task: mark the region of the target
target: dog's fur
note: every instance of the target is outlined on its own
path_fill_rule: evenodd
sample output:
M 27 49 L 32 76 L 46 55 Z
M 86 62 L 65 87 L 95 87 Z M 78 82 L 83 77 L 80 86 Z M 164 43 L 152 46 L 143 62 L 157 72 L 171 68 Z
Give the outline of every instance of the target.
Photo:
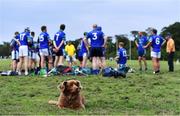
M 58 87 L 60 90 L 60 95 L 58 99 L 58 101 L 55 101 L 51 100 L 47 103 L 56 105 L 60 108 L 64 108 L 77 109 L 83 109 L 85 108 L 84 104 L 85 104 L 84 96 L 82 96 L 80 92 L 82 88 L 80 81 L 76 80 L 67 80 L 69 81 L 65 81 L 61 83 Z

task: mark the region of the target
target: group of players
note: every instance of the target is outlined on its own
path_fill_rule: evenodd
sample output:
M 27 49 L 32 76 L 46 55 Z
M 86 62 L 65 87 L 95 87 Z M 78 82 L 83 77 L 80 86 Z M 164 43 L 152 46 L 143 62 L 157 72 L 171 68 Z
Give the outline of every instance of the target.
M 54 67 L 56 67 L 60 65 L 64 65 L 64 59 L 65 55 L 69 60 L 67 61 L 71 62 L 74 61 L 75 57 L 75 51 L 73 46 L 70 42 L 66 42 L 66 35 L 64 32 L 65 28 L 65 24 L 61 24 L 60 27 L 59 31 L 55 34 L 53 40 L 50 37 L 47 31 L 47 27 L 42 25 L 41 30 L 42 32 L 39 34 L 37 42 L 34 41 L 35 33 L 28 28 L 25 29 L 23 33 L 16 32 L 14 37 L 11 42 L 12 50 L 12 54 L 11 52 L 13 63 L 12 62 L 13 70 L 13 71 L 17 71 L 20 76 L 22 73 L 22 66 L 24 66 L 25 73 L 23 74 L 28 75 L 29 71 L 33 70 L 36 66 L 40 67 L 42 71 L 46 73 Z M 90 56 L 92 60 L 92 73 L 94 74 L 98 74 L 99 72 L 99 67 L 104 67 L 105 65 L 105 48 L 106 40 L 102 31 L 101 28 L 95 24 L 93 25 L 93 29 L 92 31 L 87 33 L 87 32 L 84 33 L 84 37 L 80 39 L 80 43 L 78 49 L 78 57 L 80 61 L 81 67 L 86 67 L 88 57 Z M 72 51 L 73 53 L 70 52 Z
M 47 31 L 47 27 L 42 25 L 41 30 L 42 32 L 39 34 L 37 42 L 34 41 L 35 33 L 31 31 L 27 28 L 21 33 L 16 32 L 12 42 L 11 41 L 13 48 L 12 53 L 13 65 L 13 71 L 17 71 L 20 76 L 23 64 L 24 65 L 25 73 L 23 74 L 28 75 L 29 71 L 34 69 L 37 65 L 46 73 L 54 67 L 56 67 L 60 65 L 64 65 L 64 56 L 68 57 L 70 63 L 75 57 L 73 52 L 72 55 L 67 54 L 68 50 L 69 51 L 75 52 L 74 48 L 70 49 L 65 48 L 66 44 L 70 46 L 71 43 L 66 43 L 65 25 L 61 24 L 58 32 L 54 35 L 54 39 L 52 41 Z M 87 63 L 88 57 L 90 57 L 92 61 L 92 74 L 99 74 L 101 68 L 105 68 L 106 64 L 105 60 L 106 38 L 103 32 L 101 27 L 94 23 L 92 31 L 84 33 L 84 37 L 80 39 L 80 41 L 78 53 L 78 57 L 80 61 L 81 67 L 86 67 Z M 161 46 L 165 43 L 165 39 L 158 35 L 156 29 L 152 29 L 149 37 L 148 38 L 139 31 L 138 39 L 134 40 L 137 47 L 139 63 L 140 65 L 140 70 L 142 70 L 142 65 L 141 61 L 143 60 L 145 65 L 145 70 L 147 70 L 147 65 L 145 57 L 146 49 L 151 45 L 151 54 L 153 66 L 154 73 L 160 73 L 160 65 L 159 61 L 161 56 Z M 124 46 L 124 42 L 119 42 L 118 54 L 117 55 L 116 60 L 119 68 L 125 67 L 127 60 L 127 52 Z M 52 57 L 54 53 L 54 58 Z M 39 61 L 39 63 L 36 62 Z

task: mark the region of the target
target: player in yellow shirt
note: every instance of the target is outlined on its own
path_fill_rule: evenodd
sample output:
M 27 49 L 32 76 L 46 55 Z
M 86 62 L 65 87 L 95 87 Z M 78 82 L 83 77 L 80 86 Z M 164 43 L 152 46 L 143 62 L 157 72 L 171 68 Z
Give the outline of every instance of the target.
M 68 63 L 70 67 L 71 66 L 74 64 L 76 65 L 76 56 L 75 58 L 76 54 L 76 50 L 74 46 L 70 40 L 66 46 L 65 45 L 66 59 Z

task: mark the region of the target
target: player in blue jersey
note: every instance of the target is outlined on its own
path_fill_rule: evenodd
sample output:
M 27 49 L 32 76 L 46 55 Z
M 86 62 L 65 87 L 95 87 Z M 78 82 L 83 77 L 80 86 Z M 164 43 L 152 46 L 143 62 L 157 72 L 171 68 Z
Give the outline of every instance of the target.
M 161 46 L 165 43 L 165 39 L 158 35 L 157 36 L 157 31 L 156 29 L 152 29 L 151 34 L 151 38 L 150 36 L 149 43 L 145 46 L 143 47 L 146 48 L 151 45 L 151 54 L 153 65 L 154 72 L 153 73 L 155 74 L 160 72 L 160 65 L 161 51 Z
M 65 44 L 65 40 L 66 36 L 64 32 L 65 28 L 65 25 L 63 24 L 60 25 L 60 30 L 54 35 L 54 39 L 53 43 L 54 47 L 54 51 L 56 54 L 54 65 L 54 66 L 63 65 L 64 61 L 64 54 Z
M 99 67 L 103 69 L 105 68 L 106 64 L 105 58 L 106 46 L 106 42 L 107 38 L 105 36 L 104 38 L 101 42 L 102 52 L 103 52 L 103 56 L 99 58 Z M 102 31 L 102 27 L 100 26 L 98 26 L 97 29 L 98 31 Z
M 146 36 L 144 36 L 142 32 L 139 32 L 138 34 L 138 38 L 135 39 L 135 43 L 137 48 L 138 56 L 138 58 L 140 69 L 139 69 L 141 72 L 142 68 L 142 60 L 144 63 L 145 70 L 147 70 L 147 64 L 145 54 L 146 56 L 146 49 L 142 47 L 145 46 L 147 44 L 148 40 Z
M 49 43 L 51 42 L 49 34 L 47 32 L 47 28 L 46 26 L 42 26 L 41 29 L 42 32 L 40 34 L 38 38 L 39 42 L 39 47 L 40 59 L 41 69 L 46 76 L 47 72 L 46 68 L 50 69 L 48 70 L 52 69 L 53 64 L 52 60 L 51 51 L 49 49 Z M 46 57 L 48 61 L 48 67 L 45 66 L 46 61 Z
M 84 37 L 82 38 L 80 38 L 80 43 L 78 47 L 79 51 L 78 49 L 78 58 L 80 62 L 81 65 L 79 65 L 83 68 L 86 67 L 88 57 L 88 53 L 89 49 L 88 48 L 86 36 L 87 36 L 87 32 L 84 32 Z
M 35 32 L 31 32 L 30 40 L 28 48 L 29 64 L 29 69 L 32 73 L 32 71 L 35 67 L 36 61 L 36 56 L 34 46 L 35 48 L 34 43 Z
M 11 50 L 12 64 L 12 70 L 15 71 L 16 71 L 18 62 L 19 60 L 19 48 L 18 41 L 20 37 L 19 34 L 19 32 L 15 32 L 14 38 L 12 39 L 10 44 L 12 51 Z
M 24 62 L 25 75 L 28 75 L 28 44 L 30 37 L 30 30 L 27 26 L 27 28 L 25 28 L 24 32 L 20 33 L 19 46 L 20 44 L 19 51 L 19 57 L 18 70 L 18 74 L 21 75 L 21 71 L 22 65 Z
M 125 48 L 124 47 L 124 43 L 123 42 L 119 42 L 119 45 L 117 57 L 115 59 L 117 60 L 118 68 L 119 69 L 121 70 L 122 69 L 126 67 L 127 59 L 127 52 Z
M 92 59 L 92 67 L 93 71 L 92 69 L 92 74 L 98 74 L 100 70 L 99 69 L 99 58 L 103 57 L 102 42 L 103 40 L 104 42 L 104 33 L 102 31 L 98 31 L 97 29 L 97 25 L 95 23 L 93 26 L 93 30 L 87 34 L 87 38 L 90 39 L 90 48 L 91 46 L 90 51 L 90 56 Z

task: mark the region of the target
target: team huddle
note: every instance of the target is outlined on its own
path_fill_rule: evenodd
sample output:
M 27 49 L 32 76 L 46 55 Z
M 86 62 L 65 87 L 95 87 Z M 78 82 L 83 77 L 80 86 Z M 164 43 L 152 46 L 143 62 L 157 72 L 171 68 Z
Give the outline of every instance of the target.
M 64 65 L 64 59 L 66 58 L 69 66 L 77 65 L 76 56 L 76 49 L 71 41 L 66 41 L 65 26 L 64 24 L 60 24 L 59 31 L 55 34 L 53 39 L 51 39 L 47 31 L 47 27 L 42 25 L 41 30 L 42 31 L 39 35 L 37 41 L 34 41 L 35 33 L 28 28 L 25 28 L 24 32 L 20 33 L 15 31 L 15 35 L 11 42 L 12 52 L 11 54 L 13 62 L 12 63 L 13 71 L 17 72 L 18 75 L 22 75 L 22 66 L 24 66 L 24 74 L 27 75 L 36 68 L 39 68 L 45 75 L 49 71 L 55 67 Z M 83 68 L 87 67 L 87 60 L 91 58 L 92 64 L 92 69 L 91 73 L 95 75 L 99 74 L 101 69 L 106 68 L 106 64 L 105 57 L 107 38 L 104 34 L 101 27 L 95 24 L 94 23 L 92 31 L 88 32 L 84 32 L 83 36 L 80 40 L 79 44 L 77 48 L 78 50 L 78 58 L 80 62 L 80 67 Z M 139 64 L 141 71 L 143 69 L 142 65 L 141 60 L 143 60 L 145 65 L 144 69 L 147 70 L 147 65 L 145 57 L 146 49 L 151 45 L 151 55 L 153 63 L 153 69 L 155 74 L 160 72 L 160 65 L 159 60 L 161 56 L 161 46 L 165 43 L 165 39 L 157 34 L 157 29 L 152 29 L 150 34 L 148 37 L 139 32 L 138 37 L 134 40 L 137 47 Z M 124 46 L 124 42 L 119 42 L 119 47 L 117 53 L 116 61 L 118 65 L 117 69 L 123 69 L 126 67 L 127 59 L 127 52 Z
M 67 60 L 69 64 L 69 66 L 72 66 L 72 62 L 76 64 L 75 49 L 74 45 L 69 41 L 68 43 L 66 40 L 66 36 L 64 32 L 65 28 L 65 24 L 61 24 L 60 27 L 59 31 L 54 35 L 54 39 L 52 41 L 47 31 L 47 27 L 42 25 L 41 30 L 42 32 L 39 34 L 37 42 L 34 41 L 35 32 L 30 32 L 30 28 L 26 28 L 23 33 L 15 32 L 15 36 L 12 41 L 11 44 L 12 48 L 13 70 L 14 71 L 18 72 L 19 75 L 21 75 L 22 66 L 24 65 L 25 75 L 29 75 L 28 74 L 29 71 L 34 69 L 36 66 L 40 67 L 42 71 L 46 73 L 54 67 L 56 67 L 60 65 L 64 65 L 64 58 L 66 57 Z M 86 67 L 88 57 L 92 57 L 92 62 L 93 74 L 97 74 L 100 73 L 98 69 L 100 65 L 101 67 L 105 65 L 105 49 L 104 47 L 106 42 L 105 39 L 104 34 L 101 29 L 101 27 L 96 26 L 98 25 L 93 25 L 93 31 L 89 32 L 90 33 L 85 32 L 83 38 L 80 38 L 80 43 L 78 47 L 78 58 L 80 62 L 81 67 Z M 89 38 L 90 42 L 89 43 L 87 38 Z

